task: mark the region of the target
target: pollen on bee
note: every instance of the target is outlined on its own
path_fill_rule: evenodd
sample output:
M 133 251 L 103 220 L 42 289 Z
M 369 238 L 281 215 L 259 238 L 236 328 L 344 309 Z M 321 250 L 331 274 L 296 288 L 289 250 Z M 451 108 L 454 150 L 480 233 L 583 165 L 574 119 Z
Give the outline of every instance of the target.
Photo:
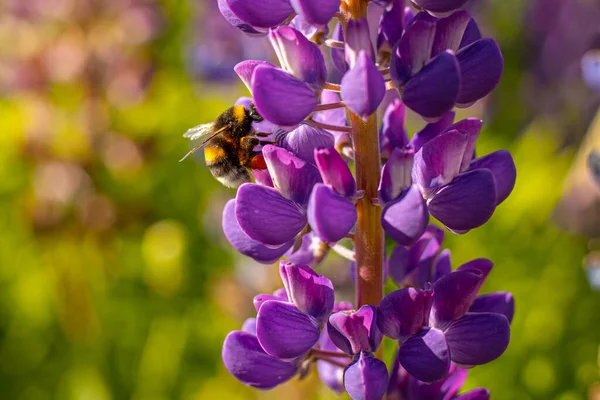
M 225 156 L 225 153 L 223 149 L 219 147 L 213 146 L 206 146 L 204 149 L 205 160 L 208 165 L 212 164 L 219 160 L 221 158 Z
M 233 109 L 233 115 L 237 122 L 237 123 L 241 124 L 244 120 L 246 116 L 245 109 L 243 106 L 234 106 Z

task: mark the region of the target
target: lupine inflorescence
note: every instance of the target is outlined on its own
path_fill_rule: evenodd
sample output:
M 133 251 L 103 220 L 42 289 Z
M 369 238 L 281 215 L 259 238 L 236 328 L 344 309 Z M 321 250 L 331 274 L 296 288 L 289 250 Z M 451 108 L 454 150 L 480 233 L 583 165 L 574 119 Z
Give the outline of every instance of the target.
M 498 358 L 508 346 L 514 305 L 511 293 L 478 294 L 493 265 L 488 259 L 476 259 L 452 270 L 449 250 L 441 250 L 445 229 L 429 224 L 431 215 L 451 232 L 459 235 L 484 224 L 512 191 L 517 173 L 510 153 L 502 150 L 479 157 L 474 150 L 483 122 L 473 117 L 455 121 L 454 107 L 468 106 L 490 93 L 499 81 L 503 66 L 502 54 L 495 40 L 482 37 L 474 19 L 465 11 L 456 11 L 466 0 L 414 0 L 411 8 L 402 0 L 218 0 L 219 9 L 228 22 L 252 36 L 267 36 L 281 65 L 255 60 L 242 61 L 234 69 L 253 95 L 239 104 L 253 103 L 265 121 L 260 128 L 274 132 L 273 143 L 260 148 L 268 170 L 253 171 L 255 182 L 243 184 L 223 209 L 223 233 L 238 252 L 269 265 L 286 256 L 279 266 L 284 289 L 254 297 L 257 315 L 224 339 L 223 360 L 231 374 L 247 385 L 268 390 L 296 376 L 303 378 L 314 364 L 323 382 L 337 393 L 346 390 L 352 399 L 379 399 L 383 397 L 403 399 L 488 399 L 489 393 L 482 388 L 457 396 L 469 368 Z M 313 270 L 331 250 L 355 262 L 356 302 L 336 301 L 332 281 Z M 384 335 L 398 343 L 398 351 L 390 370 L 381 359 L 380 345 Z M 428 124 L 410 137 L 404 126 L 407 108 L 422 116 Z M 367 7 L 382 12 L 375 41 L 371 36 Z M 330 64 L 340 71 L 340 83 L 330 82 L 323 49 L 330 48 Z M 401 288 L 383 296 L 384 277 L 392 280 Z M 386 257 L 385 238 L 396 245 Z M 395 100 L 385 101 L 386 93 L 396 93 Z M 337 242 L 351 240 L 351 249 Z M 383 117 L 378 129 L 377 110 Z

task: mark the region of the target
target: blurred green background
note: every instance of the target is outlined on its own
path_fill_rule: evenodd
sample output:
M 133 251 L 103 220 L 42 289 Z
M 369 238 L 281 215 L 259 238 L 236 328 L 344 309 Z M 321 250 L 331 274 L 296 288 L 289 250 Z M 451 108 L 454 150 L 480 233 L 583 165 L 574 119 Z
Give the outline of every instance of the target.
M 200 161 L 177 162 L 190 145 L 180 136 L 188 127 L 211 120 L 246 92 L 230 70 L 241 59 L 270 57 L 265 39 L 245 39 L 223 23 L 211 0 L 1 0 L 0 13 L 0 398 L 21 400 L 76 399 L 277 399 L 336 398 L 318 383 L 314 372 L 304 382 L 293 381 L 269 393 L 248 389 L 229 376 L 220 361 L 221 344 L 227 332 L 238 328 L 246 317 L 253 316 L 252 295 L 278 287 L 277 268 L 258 265 L 232 252 L 222 234 L 219 220 L 224 203 L 235 194 L 219 185 Z M 446 235 L 455 266 L 476 257 L 488 257 L 497 264 L 483 291 L 512 291 L 517 307 L 509 349 L 499 360 L 471 371 L 467 387 L 488 386 L 495 399 L 587 399 L 598 380 L 598 346 L 600 342 L 600 294 L 591 289 L 581 262 L 594 245 L 593 233 L 574 224 L 556 224 L 556 220 L 598 222 L 598 189 L 589 185 L 584 153 L 600 141 L 600 122 L 588 127 L 598 108 L 598 93 L 576 73 L 582 54 L 595 48 L 599 7 L 595 1 L 481 1 L 471 6 L 486 34 L 497 38 L 505 55 L 505 75 L 499 88 L 488 101 L 461 112 L 462 116 L 481 116 L 486 122 L 476 151 L 481 155 L 504 147 L 512 151 L 518 168 L 517 187 L 487 225 L 462 236 Z M 585 207 L 574 201 L 555 209 L 562 195 L 567 197 L 575 184 L 590 199 Z M 558 23 L 566 9 L 586 18 Z

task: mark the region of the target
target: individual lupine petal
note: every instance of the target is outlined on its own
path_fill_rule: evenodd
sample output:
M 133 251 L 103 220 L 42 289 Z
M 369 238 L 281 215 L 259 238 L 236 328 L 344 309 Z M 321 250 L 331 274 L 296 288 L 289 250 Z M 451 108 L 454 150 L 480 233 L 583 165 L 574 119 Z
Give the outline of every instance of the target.
M 241 20 L 255 27 L 264 28 L 271 28 L 278 25 L 289 17 L 294 11 L 288 0 L 262 0 L 259 7 L 254 1 L 244 0 L 226 0 L 228 7 L 235 16 Z
M 341 97 L 348 108 L 354 113 L 366 120 L 370 115 L 376 111 L 385 94 L 385 83 L 383 77 L 377 68 L 373 60 L 367 56 L 366 52 L 362 51 L 358 55 L 354 67 L 343 76 L 341 82 Z
M 416 335 L 412 336 L 402 344 L 399 350 L 399 359 L 401 364 L 411 376 L 424 382 L 433 382 L 444 378 L 448 373 L 450 366 L 450 354 L 446 340 L 442 331 L 434 328 L 424 328 Z
M 458 364 L 471 366 L 484 364 L 494 360 L 504 353 L 510 341 L 510 326 L 508 320 L 504 315 L 495 313 L 468 313 L 463 317 L 456 321 L 449 327 L 445 333 L 452 360 L 454 362 Z
M 329 29 L 327 25 L 313 24 L 308 21 L 301 15 L 296 15 L 292 20 L 288 26 L 292 27 L 300 32 L 306 37 L 318 45 L 321 45 L 327 37 L 329 33 Z
M 289 132 L 281 139 L 280 146 L 288 150 L 301 159 L 315 165 L 315 160 L 314 155 L 315 149 L 325 147 L 333 147 L 335 143 L 335 137 L 327 131 L 307 123 L 302 123 L 296 128 Z
M 329 250 L 329 246 L 318 238 L 313 232 L 311 232 L 302 236 L 302 243 L 299 249 L 292 251 L 295 249 L 290 249 L 285 255 L 292 263 L 302 265 L 314 265 L 320 263 L 327 254 Z
M 288 301 L 287 297 L 284 298 L 273 294 L 258 294 L 260 295 L 256 295 L 253 299 L 253 304 L 255 308 L 255 309 L 257 313 L 264 302 L 272 300 L 281 301 Z
M 399 244 L 407 246 L 410 245 L 420 237 L 425 230 L 429 219 L 425 202 L 418 189 L 414 185 L 405 191 L 401 197 L 387 204 L 382 213 L 381 221 L 384 231 L 395 241 Z
M 355 224 L 357 219 L 357 213 L 353 202 L 335 192 L 331 187 L 323 184 L 317 184 L 314 187 L 308 203 L 307 217 L 309 224 L 318 237 L 325 242 L 330 243 L 336 242 L 344 238 L 350 231 Z
M 377 320 L 377 325 L 383 334 L 393 339 L 403 341 L 409 336 L 419 332 L 423 323 L 426 311 L 425 306 L 425 296 L 423 291 L 412 288 L 404 288 L 390 293 L 383 298 L 378 305 Z
M 458 367 L 452 363 L 449 374 L 445 380 L 441 382 L 441 392 L 444 396 L 439 400 L 452 400 L 464 384 L 466 380 L 468 373 L 466 369 Z
M 225 236 L 234 248 L 242 254 L 248 256 L 261 263 L 270 264 L 279 259 L 292 245 L 294 241 L 290 241 L 277 248 L 268 247 L 248 237 L 241 228 L 238 222 L 235 213 L 236 203 L 233 198 L 226 203 L 223 213 L 222 225 Z
M 388 379 L 388 375 L 387 368 L 384 362 L 376 358 L 371 354 L 361 352 L 359 357 L 353 363 L 348 366 L 344 372 L 344 386 L 350 397 L 354 400 L 380 400 L 385 392 Z
M 410 383 L 411 377 L 407 372 L 401 365 L 399 361 L 398 351 L 396 351 L 392 365 L 392 369 L 389 380 L 387 388 L 386 394 L 389 399 L 402 399 L 406 392 L 408 384 Z
M 310 86 L 317 91 L 322 89 L 327 77 L 327 72 L 323 55 L 320 49 L 316 44 L 311 42 L 300 32 L 288 26 L 284 26 L 269 32 L 269 39 L 274 49 L 282 68 Z
M 344 32 L 345 40 L 345 60 L 352 70 L 357 61 L 360 53 L 364 51 L 366 56 L 373 62 L 375 58 L 373 47 L 371 42 L 369 28 L 367 20 L 364 18 L 359 19 L 350 19 Z
M 432 278 L 432 282 L 436 282 L 438 280 L 442 277 L 450 273 L 451 271 L 451 267 L 450 250 L 446 249 L 440 253 L 435 262 L 434 273 Z
M 383 336 L 377 325 L 377 310 L 375 306 L 369 305 L 364 305 L 357 311 L 342 311 L 334 313 L 329 317 L 328 328 L 328 332 L 331 339 L 337 347 L 351 355 L 357 354 L 361 351 L 372 352 L 376 351 L 383 337 Z
M 387 137 L 392 147 L 403 148 L 408 144 L 408 137 L 404 126 L 406 115 L 406 108 L 400 99 L 395 99 L 387 107 L 383 117 L 382 123 L 381 134 Z
M 356 182 L 346 162 L 338 152 L 332 147 L 327 148 L 322 148 L 314 150 L 314 159 L 325 184 L 330 186 L 339 194 L 345 197 L 353 197 L 356 193 Z
M 377 47 L 379 51 L 385 50 L 389 52 L 401 38 L 404 27 L 404 0 L 395 0 L 391 2 L 390 7 L 385 9 L 380 19 L 378 32 Z
M 494 177 L 488 169 L 478 169 L 463 173 L 454 179 L 452 183 L 440 189 L 427 204 L 430 213 L 448 228 L 457 231 L 466 231 L 480 226 L 489 220 L 495 210 L 496 200 L 496 191 Z
M 433 284 L 433 290 L 434 294 L 430 317 L 430 325 L 440 329 L 446 329 L 451 322 L 461 317 L 466 313 L 476 297 L 479 289 L 482 278 L 482 274 L 478 271 L 474 270 L 466 270 L 464 271 L 455 271 L 443 277 Z
M 247 385 L 262 389 L 270 389 L 290 379 L 296 374 L 297 368 L 294 362 L 284 361 L 269 355 L 263 350 L 258 341 L 256 336 L 248 332 L 234 331 L 228 334 L 224 342 L 222 352 L 222 359 L 227 370 L 237 379 Z
M 262 66 L 266 66 L 276 68 L 274 65 L 268 62 L 259 60 L 246 60 L 239 63 L 234 66 L 234 70 L 239 77 L 249 90 L 252 91 L 252 77 L 254 72 L 257 67 Z
M 284 71 L 276 68 L 264 66 L 258 66 L 254 71 L 251 90 L 253 94 L 256 108 L 260 115 L 265 119 L 277 125 L 285 127 L 289 127 L 297 125 L 313 111 L 317 104 L 317 100 L 315 92 L 306 83 L 302 82 Z
M 478 388 L 453 398 L 453 400 L 489 400 L 490 398 L 490 391 L 484 388 Z M 442 399 L 445 400 L 447 399 Z
M 249 24 L 241 20 L 232 12 L 227 3 L 227 0 L 218 0 L 218 7 L 220 11 L 223 16 L 230 24 L 244 32 L 252 36 L 262 36 L 266 35 L 266 32 L 262 32 L 257 30 Z
M 283 148 L 272 145 L 267 145 L 262 148 L 262 153 L 264 157 L 275 187 L 278 189 L 282 196 L 299 204 L 306 204 L 310 195 L 314 185 L 321 181 L 318 171 L 313 165 L 299 158 L 289 151 Z
M 435 25 L 434 21 L 422 20 L 414 20 L 407 28 L 393 50 L 390 66 L 390 72 L 392 80 L 398 88 L 402 87 L 426 65 L 430 58 L 432 46 L 435 34 Z
M 407 146 L 404 148 L 394 148 L 389 158 L 382 168 L 380 181 L 378 191 L 380 201 L 384 204 L 398 197 L 403 191 L 411 186 L 412 182 L 411 174 L 413 165 L 414 151 L 411 147 Z
M 503 59 L 501 51 L 497 43 L 492 38 L 484 38 L 473 43 L 461 49 L 456 55 L 460 68 L 461 82 L 458 96 L 457 103 L 463 105 L 469 105 L 487 95 L 496 87 L 500 80 L 503 68 Z
M 431 198 L 439 188 L 448 184 L 459 174 L 462 159 L 469 140 L 468 135 L 457 130 L 453 130 L 444 133 L 436 137 L 424 144 L 420 151 L 415 154 L 414 159 L 413 179 L 421 192 L 427 198 Z
M 322 382 L 334 391 L 339 394 L 344 391 L 343 382 L 343 376 L 344 368 L 324 360 L 319 359 L 317 362 L 317 371 Z M 345 353 L 340 352 L 339 350 L 331 340 L 327 332 L 327 327 L 322 332 L 319 341 L 319 350 L 330 352 L 339 352 L 340 356 L 340 357 L 331 356 L 329 359 L 339 364 L 344 365 L 349 364 L 350 360 Z
M 493 268 L 493 262 L 488 259 L 484 258 L 479 258 L 470 261 L 461 265 L 461 266 L 457 268 L 457 271 L 474 270 L 481 272 L 482 276 L 482 280 L 481 285 L 483 283 Z
M 456 130 L 467 135 L 467 143 L 460 166 L 460 171 L 463 172 L 468 169 L 475 152 L 476 142 L 483 122 L 477 118 L 466 118 L 454 124 L 447 128 L 449 130 Z
M 296 13 L 303 16 L 308 22 L 315 24 L 326 25 L 339 9 L 340 4 L 339 0 L 289 0 Z
M 270 187 L 274 187 L 274 185 L 268 169 L 254 169 L 253 171 L 252 169 L 252 174 L 256 183 L 260 185 Z
M 266 301 L 261 307 L 257 315 L 257 337 L 261 346 L 267 354 L 283 359 L 292 359 L 300 356 L 312 348 L 319 338 L 320 332 L 319 326 L 306 314 L 299 311 L 294 304 L 280 301 Z
M 471 19 L 471 15 L 465 11 L 457 11 L 448 17 L 438 20 L 436 24 L 436 30 L 435 37 L 432 48 L 432 57 L 447 49 L 458 51 L 465 31 Z
M 509 323 L 512 321 L 514 314 L 514 299 L 511 293 L 507 292 L 497 292 L 478 296 L 469 309 L 469 313 L 481 312 L 494 313 L 498 313 L 503 315 L 508 319 Z
M 473 160 L 470 165 L 470 169 L 474 170 L 480 168 L 484 168 L 488 169 L 493 173 L 496 186 L 496 205 L 498 205 L 506 199 L 512 191 L 514 187 L 516 179 L 516 168 L 511 154 L 505 150 L 501 150 L 489 154 L 480 158 Z
M 402 95 L 402 99 L 407 106 L 425 118 L 437 118 L 450 111 L 455 104 L 459 92 L 461 79 L 459 65 L 455 55 L 448 50 L 441 53 L 430 61 L 419 73 L 410 79 L 403 89 Z
M 342 49 L 332 47 L 330 50 L 331 54 L 331 58 L 335 67 L 339 72 L 343 74 L 347 71 L 349 67 L 345 59 L 345 51 Z M 344 42 L 344 38 L 343 31 L 341 23 L 337 23 L 332 35 L 332 39 L 337 41 Z
M 242 326 L 241 331 L 249 333 L 256 335 L 256 318 L 247 318 L 244 322 Z
M 466 0 L 414 0 L 415 4 L 428 11 L 435 13 L 447 13 L 457 9 L 463 6 Z
M 331 281 L 327 278 L 314 272 L 310 267 L 295 265 L 291 263 L 282 261 L 280 264 L 280 275 L 285 287 L 290 301 L 296 306 L 298 310 L 309 315 L 318 320 L 325 318 L 330 314 L 334 306 L 334 290 Z
M 410 144 L 413 148 L 416 153 L 421 149 L 423 145 L 437 136 L 443 132 L 454 122 L 455 112 L 451 111 L 446 113 L 437 121 L 428 123 L 425 127 L 418 132 L 414 134 L 413 138 L 410 140 Z
M 412 22 L 414 18 L 414 14 L 412 8 L 408 6 L 404 9 L 405 18 L 404 19 L 404 26 L 406 27 Z
M 422 288 L 428 283 L 435 282 L 434 274 L 435 272 L 434 265 L 434 261 L 440 249 L 443 238 L 443 230 L 435 226 L 429 225 L 426 231 L 408 251 L 408 256 L 404 272 L 400 282 L 401 285 L 407 285 Z
M 285 198 L 275 189 L 253 184 L 243 184 L 238 190 L 235 206 L 235 216 L 239 225 L 245 234 L 252 239 L 268 246 L 279 246 L 292 240 L 305 226 L 307 221 L 303 211 L 298 204 Z
M 461 42 L 459 48 L 463 48 L 476 41 L 482 38 L 481 33 L 475 19 L 471 18 L 466 28 Z
M 390 256 L 388 263 L 389 269 L 389 273 L 392 279 L 397 285 L 401 286 L 405 278 L 412 270 L 408 268 L 414 267 L 414 264 L 409 262 L 409 250 L 404 246 L 400 245 L 396 245 L 393 250 Z

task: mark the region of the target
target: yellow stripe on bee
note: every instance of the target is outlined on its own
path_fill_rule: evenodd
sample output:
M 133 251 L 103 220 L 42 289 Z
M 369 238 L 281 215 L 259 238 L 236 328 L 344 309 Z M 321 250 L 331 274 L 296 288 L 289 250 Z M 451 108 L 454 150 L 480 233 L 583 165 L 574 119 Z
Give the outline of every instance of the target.
M 245 118 L 245 108 L 242 106 L 234 106 L 233 109 L 233 115 L 236 120 L 237 123 L 239 124 L 243 123 L 243 122 Z
M 216 162 L 221 158 L 222 158 L 226 155 L 225 154 L 224 150 L 220 147 L 210 146 L 206 146 L 204 149 L 205 160 L 207 164 L 212 164 Z

